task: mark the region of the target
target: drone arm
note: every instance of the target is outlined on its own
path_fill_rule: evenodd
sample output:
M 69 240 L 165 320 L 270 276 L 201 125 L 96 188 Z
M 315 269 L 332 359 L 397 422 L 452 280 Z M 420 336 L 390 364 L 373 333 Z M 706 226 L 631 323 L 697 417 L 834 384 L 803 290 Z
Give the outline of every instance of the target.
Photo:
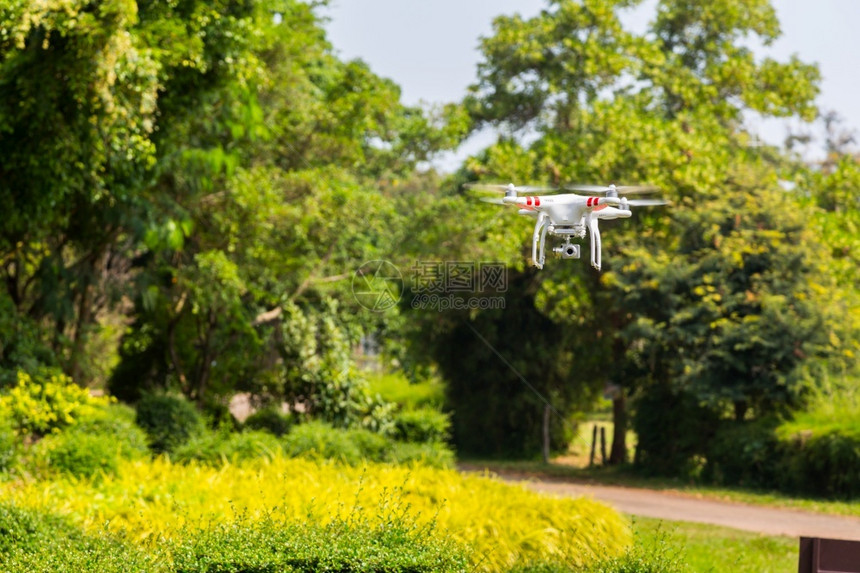
M 601 268 L 601 240 L 598 225 L 599 218 L 592 213 L 588 214 L 588 225 L 590 233 L 591 251 L 591 265 L 599 271 Z

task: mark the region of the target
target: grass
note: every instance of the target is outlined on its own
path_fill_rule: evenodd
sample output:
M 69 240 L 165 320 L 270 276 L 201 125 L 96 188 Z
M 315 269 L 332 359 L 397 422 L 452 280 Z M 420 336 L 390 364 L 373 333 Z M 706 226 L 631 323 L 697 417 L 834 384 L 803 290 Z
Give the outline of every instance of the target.
M 721 527 L 687 522 L 665 521 L 634 516 L 633 521 L 636 544 L 646 548 L 661 545 L 671 553 L 677 553 L 689 571 L 700 573 L 793 573 L 797 572 L 798 550 L 798 540 L 792 537 L 768 536 Z

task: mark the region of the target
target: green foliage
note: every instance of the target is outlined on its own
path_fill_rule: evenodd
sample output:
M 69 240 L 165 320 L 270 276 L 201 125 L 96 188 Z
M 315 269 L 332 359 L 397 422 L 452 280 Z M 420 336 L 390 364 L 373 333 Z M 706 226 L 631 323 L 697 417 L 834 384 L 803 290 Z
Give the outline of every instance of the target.
M 16 431 L 22 434 L 44 435 L 54 430 L 66 427 L 75 423 L 78 419 L 93 414 L 99 407 L 107 404 L 107 400 L 91 397 L 89 391 L 76 385 L 66 376 L 50 371 L 42 371 L 34 376 L 18 370 L 16 385 L 3 392 L 0 396 L 0 417 L 11 422 Z
M 44 438 L 36 445 L 36 456 L 45 463 L 46 469 L 61 472 L 73 476 L 89 478 L 111 475 L 117 472 L 122 454 L 122 445 L 115 442 L 113 437 L 106 434 L 91 433 L 76 427 Z
M 134 409 L 124 404 L 111 404 L 93 412 L 79 420 L 73 427 L 73 431 L 85 434 L 101 436 L 112 442 L 123 459 L 136 459 L 149 454 L 147 433 L 135 423 L 136 413 Z
M 275 436 L 268 433 L 259 431 L 230 432 L 218 431 L 208 431 L 192 438 L 187 442 L 173 449 L 170 455 L 172 461 L 186 463 L 194 460 L 212 465 L 220 465 L 226 463 L 236 464 L 246 460 L 263 459 L 270 459 L 282 450 L 282 446 Z
M 442 382 L 432 378 L 425 381 L 410 381 L 401 370 L 390 373 L 367 374 L 371 394 L 379 394 L 384 401 L 394 403 L 406 410 L 416 409 L 425 407 L 441 409 L 444 403 L 444 386 Z
M 86 535 L 59 517 L 19 508 L 5 502 L 0 508 L 0 556 L 4 571 L 12 573 L 49 573 L 53 571 L 103 571 L 107 573 L 166 571 L 166 568 L 157 566 L 157 558 L 123 540 L 104 534 Z
M 451 468 L 455 467 L 456 458 L 454 453 L 446 443 L 440 442 L 427 442 L 423 443 L 405 442 L 394 442 L 389 447 L 384 459 L 393 463 L 402 464 L 420 463 L 434 468 Z
M 780 449 L 774 430 L 777 422 L 773 420 L 733 423 L 726 424 L 719 428 L 708 447 L 706 477 L 715 483 L 737 485 L 753 488 L 774 488 L 781 482 L 780 467 Z
M 421 336 L 421 347 L 433 357 L 446 381 L 445 387 L 447 407 L 452 409 L 452 440 L 458 452 L 468 455 L 531 457 L 541 451 L 545 398 L 555 411 L 550 421 L 551 447 L 558 451 L 564 450 L 572 437 L 572 427 L 564 417 L 592 402 L 603 382 L 597 376 L 592 377 L 588 365 L 572 352 L 570 346 L 578 331 L 551 321 L 536 308 L 534 290 L 539 279 L 534 273 L 509 273 L 503 310 L 484 311 L 473 317 L 468 314 L 451 311 L 449 316 L 440 318 L 436 312 L 428 312 L 415 320 L 428 320 L 428 326 Z M 528 336 L 512 336 L 511 333 L 528 333 Z
M 858 414 L 856 390 L 850 383 L 827 392 L 816 393 L 805 412 L 800 412 L 787 421 L 781 422 L 775 419 L 728 423 L 719 426 L 707 447 L 707 465 L 702 477 L 716 483 L 762 488 L 827 497 L 856 497 L 860 492 L 856 486 L 860 470 L 860 427 Z
M 782 429 L 778 432 L 781 460 L 779 482 L 783 489 L 819 496 L 847 498 L 857 497 L 860 493 L 860 432 L 855 428 L 851 430 L 840 430 L 826 427 L 821 429 L 811 429 L 796 433 L 791 433 Z
M 774 432 L 780 454 L 779 483 L 783 490 L 833 497 L 855 497 L 860 495 L 860 408 L 856 386 L 850 381 L 844 385 L 816 395 L 807 411 L 797 414 L 793 419 L 782 424 Z
M 404 502 L 395 498 L 381 500 L 378 520 L 371 521 L 362 514 L 357 513 L 334 519 L 326 525 L 288 522 L 276 513 L 268 514 L 263 520 L 254 522 L 242 519 L 230 525 L 216 526 L 175 543 L 174 554 L 175 571 L 182 572 L 286 570 L 300 572 L 333 571 L 373 572 L 382 570 L 393 572 L 451 572 L 468 570 L 468 556 L 466 548 L 449 535 L 437 532 L 433 523 L 421 525 L 415 522 Z
M 285 305 L 281 337 L 283 341 L 280 351 L 285 366 L 284 395 L 289 403 L 303 403 L 310 416 L 341 428 L 360 427 L 388 435 L 392 430 L 391 416 L 394 406 L 370 394 L 368 385 L 351 362 L 351 350 L 347 331 L 337 318 L 337 305 L 333 300 L 328 302 L 327 312 L 321 312 L 310 309 L 304 311 L 292 304 Z
M 329 459 L 353 465 L 357 465 L 363 461 L 362 453 L 358 445 L 354 443 L 347 431 L 337 429 L 323 422 L 311 422 L 294 426 L 284 439 L 284 451 L 291 456 L 303 456 L 315 459 Z
M 404 410 L 397 413 L 394 420 L 396 432 L 395 436 L 398 440 L 417 443 L 430 442 L 444 442 L 449 440 L 451 423 L 449 415 L 432 408 L 422 408 L 413 410 Z
M 167 394 L 150 394 L 142 398 L 136 405 L 136 424 L 142 428 L 148 435 L 150 448 L 156 453 L 170 452 L 203 432 L 204 424 L 202 417 L 192 404 L 183 398 Z
M 706 448 L 718 425 L 718 416 L 712 411 L 702 406 L 691 394 L 675 391 L 667 387 L 647 387 L 637 399 L 633 424 L 637 437 L 635 465 L 647 473 L 669 476 L 698 477 L 705 460 Z
M 62 536 L 66 536 L 74 529 L 63 520 L 56 517 L 21 508 L 7 502 L 0 504 L 0 553 L 4 561 L 13 552 L 35 552 L 51 544 L 52 539 Z
M 291 415 L 283 413 L 275 408 L 263 408 L 250 415 L 243 423 L 243 428 L 264 431 L 274 435 L 280 437 L 288 433 L 293 424 L 293 420 Z
M 355 466 L 368 462 L 389 462 L 399 464 L 418 462 L 434 467 L 454 467 L 454 455 L 448 446 L 441 442 L 418 443 L 394 441 L 390 438 L 364 429 L 338 429 L 321 422 L 310 422 L 297 425 L 283 439 L 284 452 L 291 456 L 301 456 L 319 460 L 331 460 Z
M 278 21 L 267 4 L 256 0 L 237 4 L 227 17 L 210 18 L 205 4 L 192 2 L 187 10 L 204 14 L 196 25 L 187 25 L 185 16 L 163 7 L 144 10 L 160 20 L 146 38 L 174 43 L 172 25 L 182 40 L 169 64 L 179 67 L 188 59 L 196 65 L 171 75 L 159 97 L 157 186 L 158 212 L 147 222 L 134 290 L 135 322 L 124 338 L 120 364 L 110 384 L 116 395 L 121 388 L 124 399 L 135 400 L 141 388 L 176 387 L 200 405 L 213 397 L 222 399 L 238 391 L 248 391 L 266 400 L 292 400 L 299 391 L 317 415 L 335 424 L 382 428 L 387 422 L 385 408 L 359 391 L 356 372 L 341 367 L 339 352 L 326 346 L 326 336 L 333 326 L 333 345 L 353 343 L 364 325 L 330 303 L 355 304 L 344 277 L 357 261 L 374 259 L 392 244 L 387 222 L 395 216 L 391 205 L 379 199 L 378 180 L 406 176 L 435 150 L 455 146 L 469 120 L 458 105 L 431 112 L 402 105 L 398 86 L 374 74 L 362 61 L 340 62 L 327 42 L 317 6 L 289 0 L 277 5 Z M 306 328 L 320 331 L 320 361 L 295 360 L 281 333 Z M 341 334 L 345 313 L 356 330 Z M 220 22 L 217 31 L 209 29 L 208 22 Z M 360 219 L 341 216 L 361 211 Z
M 14 467 L 20 450 L 20 440 L 8 420 L 2 420 L 0 423 L 0 473 L 5 473 Z

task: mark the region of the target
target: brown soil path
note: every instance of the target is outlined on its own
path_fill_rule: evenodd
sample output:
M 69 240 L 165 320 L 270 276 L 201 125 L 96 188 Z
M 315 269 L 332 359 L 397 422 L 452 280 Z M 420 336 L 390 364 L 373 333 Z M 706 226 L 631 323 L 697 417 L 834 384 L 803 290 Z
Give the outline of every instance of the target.
M 860 517 L 835 516 L 804 511 L 749 505 L 742 503 L 710 500 L 680 493 L 614 486 L 588 485 L 557 479 L 538 479 L 496 474 L 504 481 L 520 483 L 537 492 L 556 496 L 589 497 L 605 503 L 626 514 L 677 521 L 684 521 L 711 524 L 770 535 L 821 537 L 839 539 L 860 540 Z

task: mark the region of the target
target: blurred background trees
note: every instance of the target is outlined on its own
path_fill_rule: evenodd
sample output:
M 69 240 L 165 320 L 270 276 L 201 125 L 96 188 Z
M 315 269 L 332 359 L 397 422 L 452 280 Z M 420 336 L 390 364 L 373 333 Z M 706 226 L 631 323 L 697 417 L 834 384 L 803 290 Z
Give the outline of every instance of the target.
M 380 427 L 388 423 L 385 404 L 371 396 L 352 357 L 361 338 L 378 340 L 386 360 L 416 377 L 434 369 L 444 378 L 454 444 L 467 455 L 535 456 L 540 450 L 544 408 L 550 406 L 552 447 L 563 451 L 574 432 L 573 420 L 610 388 L 615 426 L 612 462 L 630 461 L 625 432 L 632 425 L 638 433 L 637 463 L 653 471 L 686 472 L 726 428 L 784 418 L 805 407 L 824 379 L 857 380 L 858 161 L 831 116 L 828 160 L 809 166 L 787 148 L 756 145 L 743 124 L 747 114 L 815 120 L 819 73 L 814 64 L 758 58 L 750 42 L 770 43 L 780 34 L 775 12 L 767 0 L 661 1 L 645 34 L 626 31 L 619 17 L 632 0 L 554 0 L 536 17 L 499 16 L 485 39 L 475 85 L 462 101 L 435 109 L 405 106 L 396 83 L 378 76 L 362 61 L 342 61 L 327 42 L 316 6 L 298 1 L 67 2 L 62 9 L 18 1 L 0 8 L 0 256 L 0 383 L 12 384 L 20 371 L 62 370 L 81 385 L 104 387 L 125 401 L 165 388 L 183 394 L 204 410 L 219 411 L 236 392 L 249 392 L 259 404 L 299 403 L 309 415 L 342 426 Z M 528 268 L 530 222 L 471 199 L 460 185 L 476 181 L 531 183 L 649 183 L 660 188 L 672 207 L 639 210 L 632 220 L 608 224 L 602 274 L 579 262 Z M 507 266 L 505 309 L 432 312 L 411 309 L 410 270 L 417 261 L 493 261 Z M 392 261 L 407 279 L 400 306 L 382 314 L 363 309 L 349 288 L 357 267 L 373 259 Z M 444 177 L 426 166 L 435 153 L 455 148 L 468 133 L 488 126 L 499 130 L 499 140 Z

